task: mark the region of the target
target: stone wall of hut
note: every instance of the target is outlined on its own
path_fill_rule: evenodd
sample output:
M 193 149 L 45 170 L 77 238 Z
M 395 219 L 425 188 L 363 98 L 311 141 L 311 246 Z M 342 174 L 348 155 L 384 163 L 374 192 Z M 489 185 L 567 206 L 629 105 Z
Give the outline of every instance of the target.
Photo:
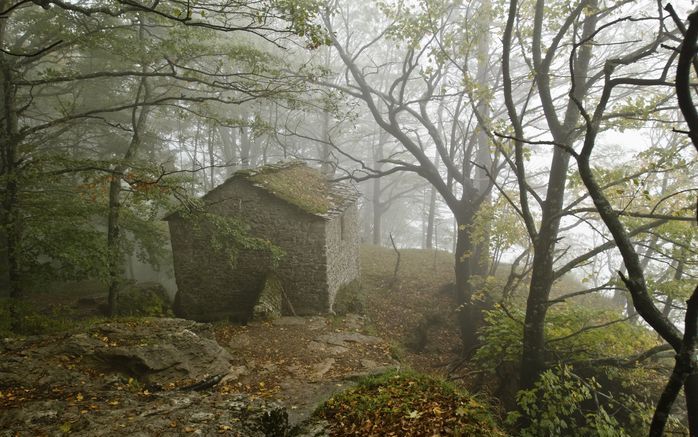
M 354 204 L 345 210 L 343 214 L 327 222 L 327 236 L 326 241 L 328 289 L 330 303 L 333 303 L 339 289 L 343 286 L 357 280 L 360 276 L 359 255 L 358 207 Z
M 248 224 L 250 234 L 269 240 L 285 252 L 274 272 L 283 285 L 284 314 L 308 315 L 328 312 L 331 304 L 328 281 L 325 242 L 326 221 L 321 218 L 308 214 L 244 180 L 233 180 L 215 189 L 206 196 L 207 210 L 217 215 L 238 217 Z M 180 219 L 171 219 L 170 223 L 173 244 L 180 313 L 198 320 L 212 320 L 224 318 L 245 319 L 251 312 L 270 268 L 269 262 L 257 251 L 246 251 L 240 254 L 234 269 L 225 258 L 210 249 L 210 234 L 203 237 L 187 231 L 188 224 Z M 207 312 L 217 317 L 201 317 Z

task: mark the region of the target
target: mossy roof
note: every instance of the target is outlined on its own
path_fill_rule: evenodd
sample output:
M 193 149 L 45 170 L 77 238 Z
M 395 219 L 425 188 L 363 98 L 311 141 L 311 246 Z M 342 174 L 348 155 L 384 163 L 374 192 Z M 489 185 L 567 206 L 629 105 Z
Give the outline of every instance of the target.
M 330 182 L 320 171 L 309 167 L 301 161 L 288 161 L 264 166 L 253 169 L 246 169 L 236 172 L 227 182 L 236 179 L 243 179 L 282 200 L 297 207 L 310 214 L 325 218 L 330 218 L 339 214 L 356 201 L 358 194 L 354 188 L 347 184 Z

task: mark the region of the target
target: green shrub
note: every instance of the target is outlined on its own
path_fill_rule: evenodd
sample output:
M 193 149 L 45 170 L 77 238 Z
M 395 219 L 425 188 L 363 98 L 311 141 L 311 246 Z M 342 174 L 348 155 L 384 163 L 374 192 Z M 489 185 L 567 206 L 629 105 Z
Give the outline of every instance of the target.
M 483 346 L 476 352 L 473 364 L 491 379 L 495 378 L 493 390 L 503 394 L 499 399 L 511 409 L 517 408 L 524 415 L 516 420 L 530 425 L 522 431 L 522 436 L 611 436 L 640 435 L 646 433 L 652 410 L 651 406 L 663 388 L 665 377 L 661 368 L 654 365 L 617 366 L 597 364 L 607 359 L 631 357 L 656 345 L 657 338 L 644 327 L 620 320 L 624 317 L 615 310 L 588 308 L 572 303 L 553 306 L 549 311 L 545 328 L 546 343 L 546 362 L 551 363 L 568 363 L 545 372 L 532 390 L 523 391 L 514 396 L 522 347 L 524 311 L 511 305 L 506 311 L 499 306 L 486 313 L 486 325 L 479 332 Z M 588 329 L 595 325 L 604 327 Z M 677 430 L 681 425 L 672 424 Z
M 571 366 L 559 366 L 544 372 L 531 390 L 521 390 L 517 395 L 517 401 L 521 412 L 510 413 L 507 421 L 511 424 L 518 422 L 527 424 L 520 431 L 520 437 L 551 437 L 563 435 L 573 437 L 628 437 L 635 434 L 624 428 L 608 411 L 623 408 L 633 409 L 636 414 L 647 413 L 647 407 L 627 398 L 615 399 L 601 392 L 601 386 L 594 378 L 585 379 L 573 373 Z M 603 396 L 603 403 L 598 399 Z M 521 420 L 522 413 L 525 419 Z M 641 432 L 641 428 L 635 431 Z
M 649 349 L 657 344 L 656 337 L 643 327 L 632 324 L 626 321 L 614 322 L 623 318 L 623 315 L 614 310 L 590 309 L 573 303 L 557 304 L 549 310 L 545 325 L 546 345 L 549 355 L 561 362 L 592 360 L 613 356 L 631 356 L 640 351 Z M 505 311 L 499 304 L 493 309 L 485 312 L 485 326 L 478 332 L 483 346 L 479 348 L 475 356 L 475 362 L 479 368 L 486 372 L 492 372 L 501 365 L 507 363 L 518 363 L 522 352 L 524 309 L 511 306 Z M 597 329 L 587 329 L 593 325 L 605 325 Z
M 333 307 L 334 312 L 338 315 L 343 315 L 348 313 L 359 314 L 364 314 L 364 298 L 361 285 L 358 280 L 354 280 L 340 287 L 336 295 Z
M 168 316 L 172 314 L 171 307 L 165 289 L 159 284 L 135 284 L 122 289 L 119 294 L 117 309 L 117 314 L 121 316 L 134 316 L 155 317 Z
M 63 332 L 74 329 L 80 325 L 74 320 L 69 309 L 62 306 L 54 306 L 49 313 L 38 311 L 36 307 L 31 303 L 26 301 L 18 301 L 10 299 L 0 299 L 0 337 L 4 337 L 51 334 Z

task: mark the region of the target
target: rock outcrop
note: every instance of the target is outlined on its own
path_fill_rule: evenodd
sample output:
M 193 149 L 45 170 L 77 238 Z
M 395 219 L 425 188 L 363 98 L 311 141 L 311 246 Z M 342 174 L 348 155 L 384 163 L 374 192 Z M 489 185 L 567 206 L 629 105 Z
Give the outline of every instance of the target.
M 0 436 L 29 435 L 61 435 L 65 434 L 89 436 L 124 435 L 140 436 L 155 435 L 237 435 L 249 437 L 284 436 L 288 434 L 288 416 L 283 406 L 238 394 L 224 393 L 214 390 L 200 392 L 193 390 L 192 383 L 204 381 L 213 376 L 227 374 L 230 369 L 231 355 L 216 343 L 210 325 L 179 319 L 144 319 L 131 322 L 102 323 L 85 332 L 59 336 L 44 336 L 21 339 L 4 339 L 0 341 L 0 430 Z

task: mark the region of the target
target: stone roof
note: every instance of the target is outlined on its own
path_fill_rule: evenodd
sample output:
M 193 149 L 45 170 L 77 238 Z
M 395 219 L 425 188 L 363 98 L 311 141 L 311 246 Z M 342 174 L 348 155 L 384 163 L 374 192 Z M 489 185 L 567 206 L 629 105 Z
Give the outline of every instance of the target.
M 221 189 L 233 180 L 244 179 L 252 185 L 261 189 L 290 204 L 291 204 L 312 215 L 327 219 L 331 218 L 340 214 L 357 200 L 358 192 L 354 187 L 348 184 L 329 181 L 320 171 L 309 167 L 302 161 L 283 161 L 275 164 L 271 164 L 252 169 L 239 170 L 221 185 L 217 187 L 212 191 Z

